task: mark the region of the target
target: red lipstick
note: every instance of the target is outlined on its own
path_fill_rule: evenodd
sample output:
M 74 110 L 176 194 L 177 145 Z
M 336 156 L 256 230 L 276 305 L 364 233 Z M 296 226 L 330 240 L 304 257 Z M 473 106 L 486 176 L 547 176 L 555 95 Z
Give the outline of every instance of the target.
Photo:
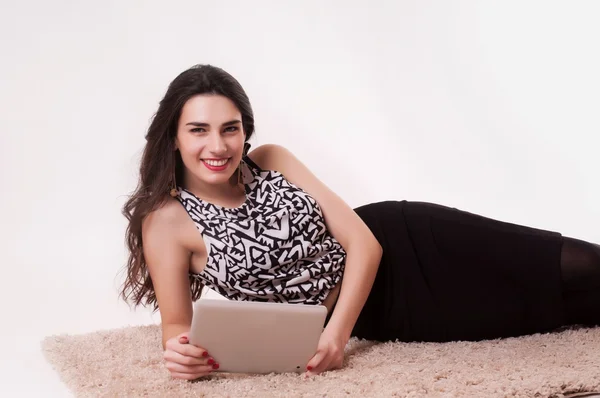
M 204 160 L 202 161 L 203 163 L 209 170 L 214 171 L 221 171 L 225 170 L 228 166 L 230 161 L 230 159 L 227 159 L 226 163 L 224 165 L 220 166 L 213 166 L 209 164 Z

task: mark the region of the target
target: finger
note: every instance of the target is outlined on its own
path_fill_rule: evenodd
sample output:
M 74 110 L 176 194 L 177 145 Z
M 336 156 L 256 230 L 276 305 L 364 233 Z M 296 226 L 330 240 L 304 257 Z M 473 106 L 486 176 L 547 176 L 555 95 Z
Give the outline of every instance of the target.
M 196 352 L 200 354 L 199 356 L 205 357 L 209 356 L 208 351 L 202 347 L 195 345 L 194 345 L 189 342 L 189 338 L 186 336 L 181 336 L 180 338 L 180 342 L 182 345 L 186 345 L 190 347 L 194 347 L 196 348 L 192 348 L 193 352 Z M 196 350 L 197 347 L 201 351 Z
M 164 359 L 169 362 L 173 362 L 178 363 L 184 365 L 211 365 L 215 362 L 214 358 L 210 357 L 199 357 L 182 354 L 176 351 L 170 350 L 166 350 L 163 355 Z
M 205 358 L 209 356 L 208 351 L 201 347 L 196 346 L 189 343 L 186 338 L 179 338 L 179 343 L 175 342 L 171 343 L 167 348 L 180 354 L 187 356 L 195 357 L 200 358 Z
M 329 366 L 329 365 L 331 361 L 329 357 L 325 357 L 317 366 L 310 371 L 307 372 L 309 376 L 311 376 L 319 374 L 328 370 Z
M 325 350 L 319 350 L 308 363 L 306 369 L 309 375 L 312 375 L 317 374 L 321 371 L 318 370 L 323 367 L 322 366 L 327 356 L 327 351 Z

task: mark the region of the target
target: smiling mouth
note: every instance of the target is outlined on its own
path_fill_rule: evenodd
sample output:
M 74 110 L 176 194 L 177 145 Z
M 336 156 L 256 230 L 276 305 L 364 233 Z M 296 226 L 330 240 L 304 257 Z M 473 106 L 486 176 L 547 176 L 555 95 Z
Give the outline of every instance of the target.
M 213 159 L 203 159 L 203 162 L 207 164 L 208 165 L 215 167 L 219 167 L 223 166 L 229 162 L 230 158 L 225 158 L 227 159 L 221 159 L 217 160 Z
M 212 171 L 222 171 L 228 168 L 231 158 L 228 158 L 224 159 L 218 159 L 220 160 L 212 159 L 203 159 L 202 161 L 206 168 L 207 168 Z

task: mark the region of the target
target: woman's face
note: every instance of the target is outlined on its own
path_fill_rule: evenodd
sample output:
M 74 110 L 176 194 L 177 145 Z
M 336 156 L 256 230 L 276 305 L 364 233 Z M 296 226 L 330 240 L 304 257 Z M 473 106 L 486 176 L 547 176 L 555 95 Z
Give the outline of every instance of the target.
M 178 125 L 176 140 L 176 146 L 179 150 L 185 167 L 185 177 L 186 183 L 196 184 L 201 183 L 215 185 L 227 183 L 235 171 L 241 159 L 245 140 L 245 134 L 243 130 L 241 113 L 232 101 L 226 97 L 218 95 L 198 95 L 189 99 L 183 106 Z

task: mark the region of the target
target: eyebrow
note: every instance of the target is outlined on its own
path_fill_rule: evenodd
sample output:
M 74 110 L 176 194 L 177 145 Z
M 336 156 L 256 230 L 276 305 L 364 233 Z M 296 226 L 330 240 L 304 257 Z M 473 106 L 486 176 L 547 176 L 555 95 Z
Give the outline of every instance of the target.
M 209 123 L 195 122 L 190 122 L 185 124 L 188 125 L 199 127 L 209 127 L 210 125 Z M 241 121 L 239 120 L 232 120 L 222 124 L 222 126 L 228 126 L 241 123 Z

